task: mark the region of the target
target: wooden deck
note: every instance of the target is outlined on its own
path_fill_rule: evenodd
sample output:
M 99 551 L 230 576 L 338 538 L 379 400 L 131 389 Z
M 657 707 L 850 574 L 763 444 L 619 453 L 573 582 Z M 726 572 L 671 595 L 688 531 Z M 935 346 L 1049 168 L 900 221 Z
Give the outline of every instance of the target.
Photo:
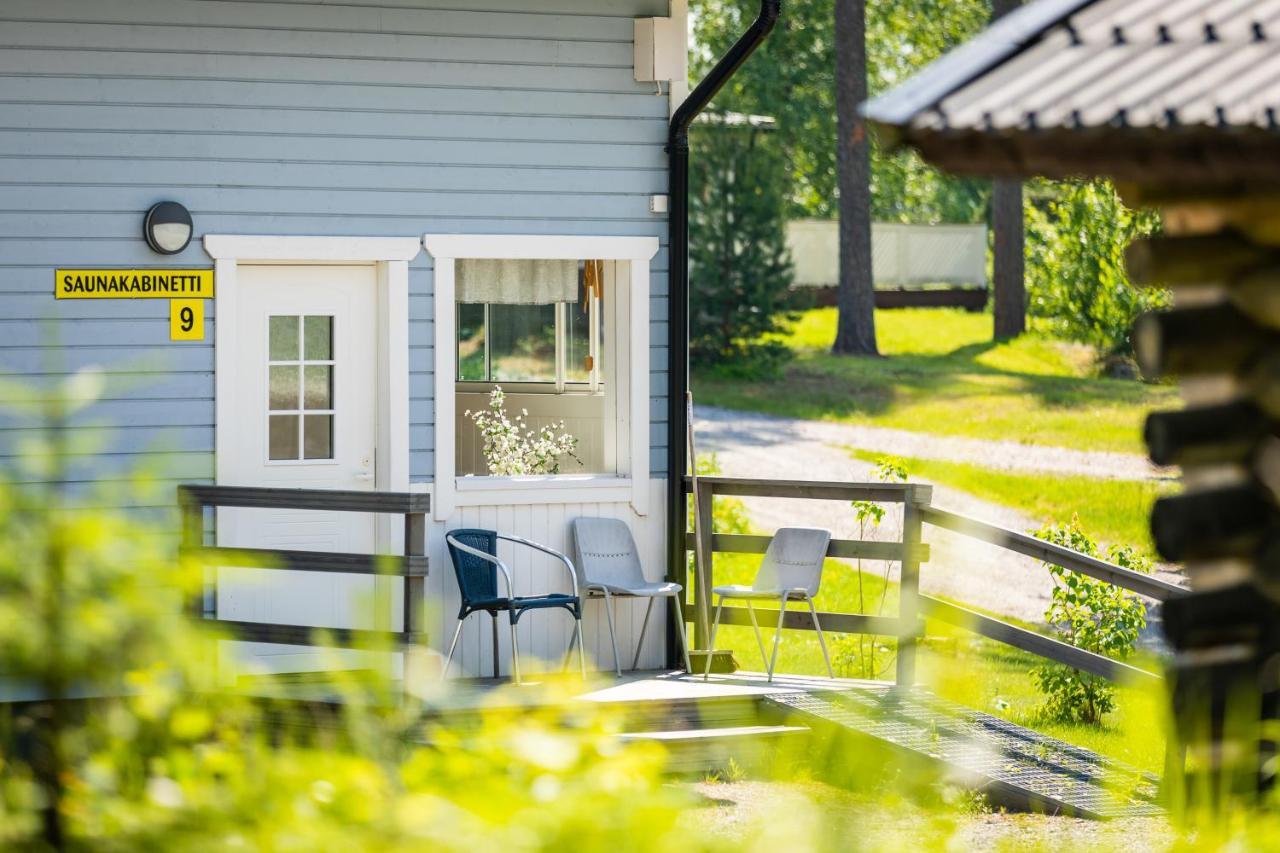
M 1161 813 L 1157 801 L 1158 778 L 984 713 L 941 700 L 923 687 L 903 691 L 886 682 L 777 674 L 771 683 L 762 673 L 742 672 L 703 679 L 680 672 L 635 672 L 618 679 L 597 672 L 585 682 L 573 676 L 517 686 L 501 679 L 464 679 L 431 683 L 419 692 L 425 721 L 467 723 L 486 711 L 571 711 L 575 706 L 592 705 L 615 715 L 621 740 L 659 742 L 667 752 L 669 773 L 702 774 L 733 768 L 750 773 L 787 773 L 804 764 L 816 775 L 850 779 L 858 774 L 908 772 L 912 778 L 982 790 L 993 804 L 1007 808 L 1097 818 L 1144 816 Z M 341 701 L 332 687 L 324 684 L 276 684 L 250 691 L 277 699 L 330 703 Z

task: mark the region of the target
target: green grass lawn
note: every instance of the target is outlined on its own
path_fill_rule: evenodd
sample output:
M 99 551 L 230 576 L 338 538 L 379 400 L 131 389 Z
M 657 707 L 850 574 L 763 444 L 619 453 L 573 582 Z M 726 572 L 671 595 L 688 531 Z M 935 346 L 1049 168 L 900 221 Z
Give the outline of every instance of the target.
M 1066 524 L 1077 514 L 1083 530 L 1100 543 L 1132 546 L 1151 559 L 1156 557 L 1149 530 L 1149 517 L 1152 504 L 1159 497 L 1177 489 L 1173 481 L 1132 481 L 1042 473 L 1016 473 L 996 471 L 974 464 L 915 458 L 903 458 L 912 479 L 953 487 L 981 499 L 1020 511 L 1040 523 Z M 851 456 L 873 463 L 886 454 L 850 449 Z
M 836 357 L 828 352 L 835 335 L 836 310 L 823 308 L 805 312 L 782 339 L 797 355 L 775 380 L 743 380 L 702 369 L 694 377 L 694 390 L 699 403 L 798 417 L 900 428 L 919 432 L 993 439 L 1010 439 L 1032 444 L 1142 453 L 1141 425 L 1148 410 L 1177 404 L 1174 387 L 1096 377 L 1090 352 L 1032 333 L 1006 343 L 992 343 L 992 316 L 951 309 L 913 309 L 875 312 L 881 358 Z
M 918 657 L 919 681 L 943 697 L 1153 772 L 1159 772 L 1164 758 L 1164 736 L 1161 724 L 1164 702 L 1158 692 L 1135 687 L 1120 687 L 1115 710 L 1101 726 L 1062 723 L 1042 718 L 1043 697 L 1034 682 L 1033 670 L 1043 659 L 946 624 L 930 621 Z M 822 612 L 858 612 L 859 582 L 856 569 L 844 561 L 828 560 L 817 605 Z M 817 636 L 810 631 L 784 631 L 777 672 L 826 675 Z M 883 584 L 881 563 L 865 563 L 861 583 L 866 613 L 897 614 L 897 583 Z M 732 650 L 744 670 L 764 671 L 765 667 L 750 626 L 721 626 L 715 646 Z M 859 636 L 826 633 L 838 677 L 867 677 L 870 654 L 859 656 Z M 760 560 L 759 556 L 720 554 L 715 555 L 715 583 L 750 583 Z M 863 638 L 860 650 L 867 652 L 874 646 L 876 677 L 893 680 L 897 645 L 892 637 Z M 773 626 L 761 624 L 766 652 L 772 652 Z M 883 611 L 877 607 L 883 592 L 885 596 Z M 806 609 L 793 603 L 791 609 Z
M 1164 758 L 1164 736 L 1161 724 L 1164 702 L 1158 692 L 1121 686 L 1116 709 L 1101 726 L 1066 724 L 1042 718 L 1043 699 L 1032 674 L 1043 659 L 943 623 L 930 621 L 918 657 L 919 681 L 943 697 L 1158 773 Z M 853 561 L 827 560 L 816 608 L 821 612 L 865 613 L 892 616 L 898 613 L 898 584 L 884 581 L 884 563 L 866 561 L 860 573 Z M 836 676 L 893 679 L 897 645 L 891 637 L 864 638 L 827 632 Z M 818 675 L 827 674 L 816 635 L 809 631 L 785 630 L 776 667 L 778 672 Z M 716 641 L 717 648 L 732 649 L 743 669 L 762 672 L 765 668 L 751 626 L 721 626 Z M 759 555 L 717 554 L 713 556 L 715 584 L 750 584 L 760 563 Z M 740 501 L 719 497 L 716 502 L 716 532 L 751 532 Z M 773 629 L 766 621 L 761 626 L 767 652 L 771 652 Z M 898 525 L 891 510 L 883 524 Z M 806 610 L 793 602 L 791 609 Z

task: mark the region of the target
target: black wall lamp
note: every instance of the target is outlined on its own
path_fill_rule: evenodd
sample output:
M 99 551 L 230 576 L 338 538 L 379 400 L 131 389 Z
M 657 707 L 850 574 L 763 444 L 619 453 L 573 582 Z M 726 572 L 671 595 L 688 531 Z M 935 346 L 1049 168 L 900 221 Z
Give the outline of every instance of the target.
M 191 240 L 193 232 L 193 222 L 189 211 L 181 204 L 171 201 L 162 201 L 152 206 L 147 212 L 144 219 L 144 238 L 148 246 L 157 253 L 168 255 L 177 254 L 187 247 Z

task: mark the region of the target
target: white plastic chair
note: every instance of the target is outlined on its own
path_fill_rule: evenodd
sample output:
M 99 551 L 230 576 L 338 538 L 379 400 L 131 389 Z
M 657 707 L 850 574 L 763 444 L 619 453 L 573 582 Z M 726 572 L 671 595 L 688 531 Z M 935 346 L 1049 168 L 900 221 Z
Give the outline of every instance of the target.
M 805 601 L 808 605 L 830 677 L 834 677 L 827 648 L 813 601 L 819 591 L 825 557 L 831 538 L 830 530 L 810 528 L 780 528 L 768 546 L 761 565 L 751 586 L 732 585 L 713 587 L 713 594 L 719 597 L 710 637 L 710 649 L 714 650 L 716 634 L 725 599 L 740 599 L 745 601 L 763 660 L 767 668 L 768 680 L 772 682 L 777 656 L 787 601 Z M 767 657 L 752 603 L 760 600 L 778 601 L 779 613 L 771 657 Z M 712 655 L 708 653 L 703 680 L 709 676 Z
M 671 598 L 678 624 L 678 634 L 686 670 L 691 672 L 681 605 L 682 585 L 674 582 L 650 581 L 645 577 L 634 540 L 627 524 L 619 519 L 582 517 L 571 523 L 580 588 L 587 597 L 602 597 L 604 601 L 617 676 L 622 676 L 612 608 L 612 601 L 617 598 L 649 598 L 631 669 L 636 670 L 655 598 Z

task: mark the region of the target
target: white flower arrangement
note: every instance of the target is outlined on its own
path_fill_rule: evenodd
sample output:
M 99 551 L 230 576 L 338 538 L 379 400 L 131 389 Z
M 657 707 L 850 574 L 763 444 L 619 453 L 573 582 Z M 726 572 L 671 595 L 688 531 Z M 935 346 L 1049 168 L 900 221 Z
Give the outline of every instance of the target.
M 535 430 L 524 423 L 528 413 L 525 409 L 512 420 L 505 410 L 505 394 L 500 386 L 495 386 L 490 395 L 487 409 L 478 411 L 467 410 L 464 415 L 474 421 L 482 436 L 484 456 L 491 475 L 508 476 L 560 473 L 561 458 L 567 456 L 582 464 L 575 452 L 579 439 L 564 431 L 565 424 L 563 420 Z

